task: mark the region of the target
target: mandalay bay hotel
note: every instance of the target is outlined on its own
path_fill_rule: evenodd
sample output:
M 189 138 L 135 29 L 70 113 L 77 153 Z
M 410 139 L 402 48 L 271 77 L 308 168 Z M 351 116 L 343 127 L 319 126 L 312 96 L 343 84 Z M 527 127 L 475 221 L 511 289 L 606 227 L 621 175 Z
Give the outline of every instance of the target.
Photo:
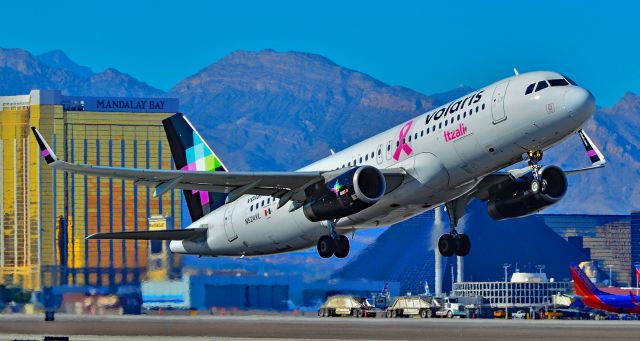
M 118 285 L 169 277 L 178 267 L 178 259 L 167 255 L 165 246 L 154 246 L 145 241 L 133 241 L 85 240 L 86 236 L 98 232 L 126 231 L 181 228 L 181 195 L 179 191 L 171 191 L 158 198 L 154 198 L 149 188 L 130 181 L 91 177 L 54 171 L 41 160 L 35 139 L 31 136 L 30 126 L 37 126 L 59 157 L 72 162 L 112 166 L 171 169 L 173 165 L 170 152 L 161 121 L 178 111 L 178 100 L 167 98 L 112 98 L 63 96 L 59 91 L 35 90 L 26 95 L 0 96 L 0 214 L 0 285 L 15 286 L 37 291 L 42 287 L 62 285 L 86 285 L 113 289 Z

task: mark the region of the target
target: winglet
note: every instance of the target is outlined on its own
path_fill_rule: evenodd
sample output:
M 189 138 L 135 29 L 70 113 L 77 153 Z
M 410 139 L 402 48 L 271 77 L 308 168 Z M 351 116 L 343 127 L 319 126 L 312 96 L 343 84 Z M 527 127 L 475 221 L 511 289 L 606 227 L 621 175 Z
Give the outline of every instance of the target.
M 44 139 L 36 127 L 31 127 L 36 139 L 39 146 L 40 152 L 42 156 L 48 164 L 50 164 L 58 160 L 58 159 L 51 147 L 48 144 Z
M 592 163 L 592 167 L 600 167 L 605 165 L 606 161 L 603 155 L 597 147 L 588 136 L 584 131 L 585 130 L 579 129 L 578 133 L 585 148 L 587 155 L 590 159 Z

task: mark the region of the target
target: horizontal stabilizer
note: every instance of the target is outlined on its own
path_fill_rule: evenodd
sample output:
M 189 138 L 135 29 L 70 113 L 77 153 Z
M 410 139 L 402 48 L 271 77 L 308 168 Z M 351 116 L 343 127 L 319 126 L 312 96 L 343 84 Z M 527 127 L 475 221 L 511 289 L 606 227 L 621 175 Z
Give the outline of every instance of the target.
M 207 228 L 199 228 L 176 230 L 139 231 L 106 233 L 98 233 L 88 236 L 87 239 L 113 239 L 136 240 L 186 240 L 184 239 L 192 240 L 206 237 Z

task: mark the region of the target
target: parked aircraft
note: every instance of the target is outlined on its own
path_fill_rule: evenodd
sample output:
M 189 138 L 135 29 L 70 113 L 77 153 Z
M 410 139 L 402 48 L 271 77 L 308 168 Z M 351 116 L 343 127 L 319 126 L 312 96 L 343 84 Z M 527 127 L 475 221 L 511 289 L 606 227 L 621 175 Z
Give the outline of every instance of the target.
M 586 306 L 593 308 L 615 313 L 631 313 L 636 314 L 640 313 L 640 304 L 631 290 L 628 295 L 616 295 L 605 292 L 596 287 L 595 285 L 577 264 L 571 264 L 570 268 L 576 294 Z

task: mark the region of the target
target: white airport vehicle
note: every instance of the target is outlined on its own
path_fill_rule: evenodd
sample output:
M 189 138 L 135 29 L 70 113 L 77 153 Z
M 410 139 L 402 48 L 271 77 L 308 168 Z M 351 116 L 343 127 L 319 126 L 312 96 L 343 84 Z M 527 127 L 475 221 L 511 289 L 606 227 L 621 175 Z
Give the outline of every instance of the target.
M 435 315 L 441 317 L 451 318 L 456 317 L 467 317 L 467 313 L 463 304 L 457 302 L 456 298 L 445 298 L 444 300 L 436 299 L 433 300 L 434 304 L 436 308 Z
M 127 239 L 170 240 L 170 251 L 177 253 L 217 256 L 242 256 L 274 254 L 317 246 L 319 256 L 345 258 L 349 252 L 349 241 L 346 235 L 360 229 L 388 226 L 442 205 L 446 206 L 450 222 L 450 232 L 441 236 L 437 245 L 442 256 L 467 256 L 472 244 L 467 235 L 459 233 L 456 228 L 468 202 L 475 198 L 486 202 L 489 214 L 495 219 L 515 218 L 538 212 L 560 201 L 567 191 L 567 175 L 600 167 L 606 163 L 604 157 L 580 127 L 591 117 L 595 109 L 595 101 L 591 93 L 557 72 L 529 72 L 503 79 L 432 110 L 296 171 L 286 172 L 236 172 L 228 170 L 185 117 L 177 114 L 163 121 L 177 170 L 134 169 L 68 163 L 59 159 L 35 127 L 33 129 L 43 157 L 50 166 L 60 171 L 129 180 L 155 188 L 154 197 L 175 189 L 183 190 L 193 223 L 182 230 L 97 233 L 88 239 Z M 583 169 L 563 170 L 558 166 L 540 164 L 544 152 L 575 133 L 581 138 L 592 164 Z M 500 171 L 523 160 L 529 161 L 526 168 Z

